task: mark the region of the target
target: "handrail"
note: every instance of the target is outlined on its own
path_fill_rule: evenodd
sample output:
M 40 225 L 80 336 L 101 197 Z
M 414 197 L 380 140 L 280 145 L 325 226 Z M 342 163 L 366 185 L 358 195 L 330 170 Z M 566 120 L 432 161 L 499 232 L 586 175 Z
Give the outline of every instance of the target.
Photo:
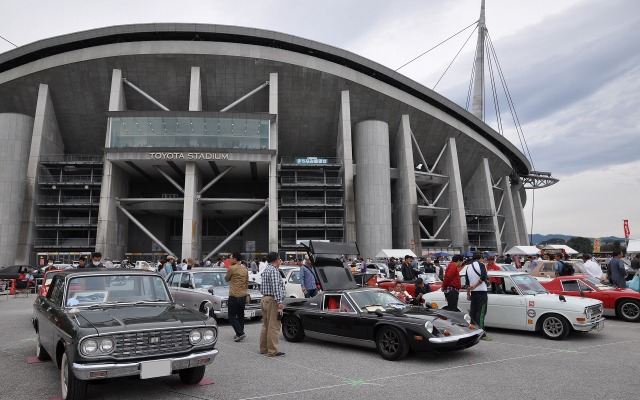
M 39 183 L 68 183 L 72 182 L 81 183 L 102 183 L 102 175 L 96 175 L 92 176 L 88 175 L 67 175 L 59 176 L 45 175 L 41 175 L 37 178 Z

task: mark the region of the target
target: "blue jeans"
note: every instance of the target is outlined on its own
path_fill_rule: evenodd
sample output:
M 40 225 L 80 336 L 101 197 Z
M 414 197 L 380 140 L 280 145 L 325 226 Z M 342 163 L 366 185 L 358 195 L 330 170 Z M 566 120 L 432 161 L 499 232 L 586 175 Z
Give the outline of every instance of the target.
M 228 299 L 228 315 L 229 321 L 235 332 L 236 336 L 240 336 L 244 334 L 244 313 L 246 301 L 246 297 L 231 297 L 231 295 Z
M 316 296 L 318 292 L 318 290 L 314 288 L 315 289 L 306 289 L 305 296 L 305 298 L 311 298 Z

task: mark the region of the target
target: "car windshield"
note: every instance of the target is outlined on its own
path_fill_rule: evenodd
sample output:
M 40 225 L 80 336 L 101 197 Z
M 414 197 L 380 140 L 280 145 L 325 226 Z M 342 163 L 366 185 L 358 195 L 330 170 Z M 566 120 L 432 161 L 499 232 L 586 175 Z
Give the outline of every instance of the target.
M 208 289 L 214 286 L 218 287 L 229 286 L 229 282 L 226 282 L 224 278 L 225 278 L 226 272 L 198 272 L 193 274 L 196 288 Z
M 499 267 L 504 271 L 518 271 L 517 267 L 515 265 L 511 264 L 503 264 Z
M 66 306 L 89 306 L 99 304 L 109 304 L 157 302 L 169 302 L 170 298 L 167 292 L 165 284 L 161 276 L 157 275 L 96 275 L 71 278 L 67 284 Z
M 403 302 L 389 292 L 384 290 L 363 290 L 359 291 L 350 292 L 351 297 L 359 308 L 363 309 L 368 306 L 381 306 L 385 308 L 394 307 L 405 306 Z
M 547 290 L 534 278 L 530 275 L 526 274 L 521 274 L 517 275 L 511 275 L 514 282 L 524 294 L 534 294 L 547 293 Z
M 612 290 L 615 288 L 602 282 L 598 279 L 590 276 L 583 278 L 585 282 L 586 282 L 593 287 L 598 288 L 596 289 L 601 290 L 605 291 L 608 290 Z
M 423 281 L 424 281 L 428 283 L 434 283 L 441 282 L 440 278 L 439 277 L 436 273 L 424 273 L 419 275 L 419 277 L 423 279 Z

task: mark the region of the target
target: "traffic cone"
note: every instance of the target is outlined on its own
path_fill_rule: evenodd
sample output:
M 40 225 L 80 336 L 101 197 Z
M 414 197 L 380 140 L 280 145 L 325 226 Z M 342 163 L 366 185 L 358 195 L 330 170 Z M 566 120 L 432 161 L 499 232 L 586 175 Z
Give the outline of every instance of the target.
M 15 295 L 16 287 L 16 279 L 12 279 L 11 282 L 11 286 L 10 290 L 9 295 Z

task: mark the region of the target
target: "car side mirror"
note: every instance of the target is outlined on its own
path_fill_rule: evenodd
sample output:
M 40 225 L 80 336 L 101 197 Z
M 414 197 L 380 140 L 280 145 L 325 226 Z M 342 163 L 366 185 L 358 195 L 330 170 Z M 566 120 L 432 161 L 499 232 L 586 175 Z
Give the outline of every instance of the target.
M 214 294 L 214 290 L 213 287 L 210 287 L 208 290 L 208 291 L 210 294 Z
M 210 315 L 209 312 L 210 310 L 213 306 L 211 302 L 210 301 L 206 301 L 203 305 L 203 313 L 207 315 L 207 316 Z
M 559 295 L 559 300 L 563 302 L 566 302 L 566 300 L 564 296 L 565 295 Z
M 384 315 L 383 311 L 378 308 L 374 311 L 375 315 L 377 315 L 379 317 L 385 316 Z

